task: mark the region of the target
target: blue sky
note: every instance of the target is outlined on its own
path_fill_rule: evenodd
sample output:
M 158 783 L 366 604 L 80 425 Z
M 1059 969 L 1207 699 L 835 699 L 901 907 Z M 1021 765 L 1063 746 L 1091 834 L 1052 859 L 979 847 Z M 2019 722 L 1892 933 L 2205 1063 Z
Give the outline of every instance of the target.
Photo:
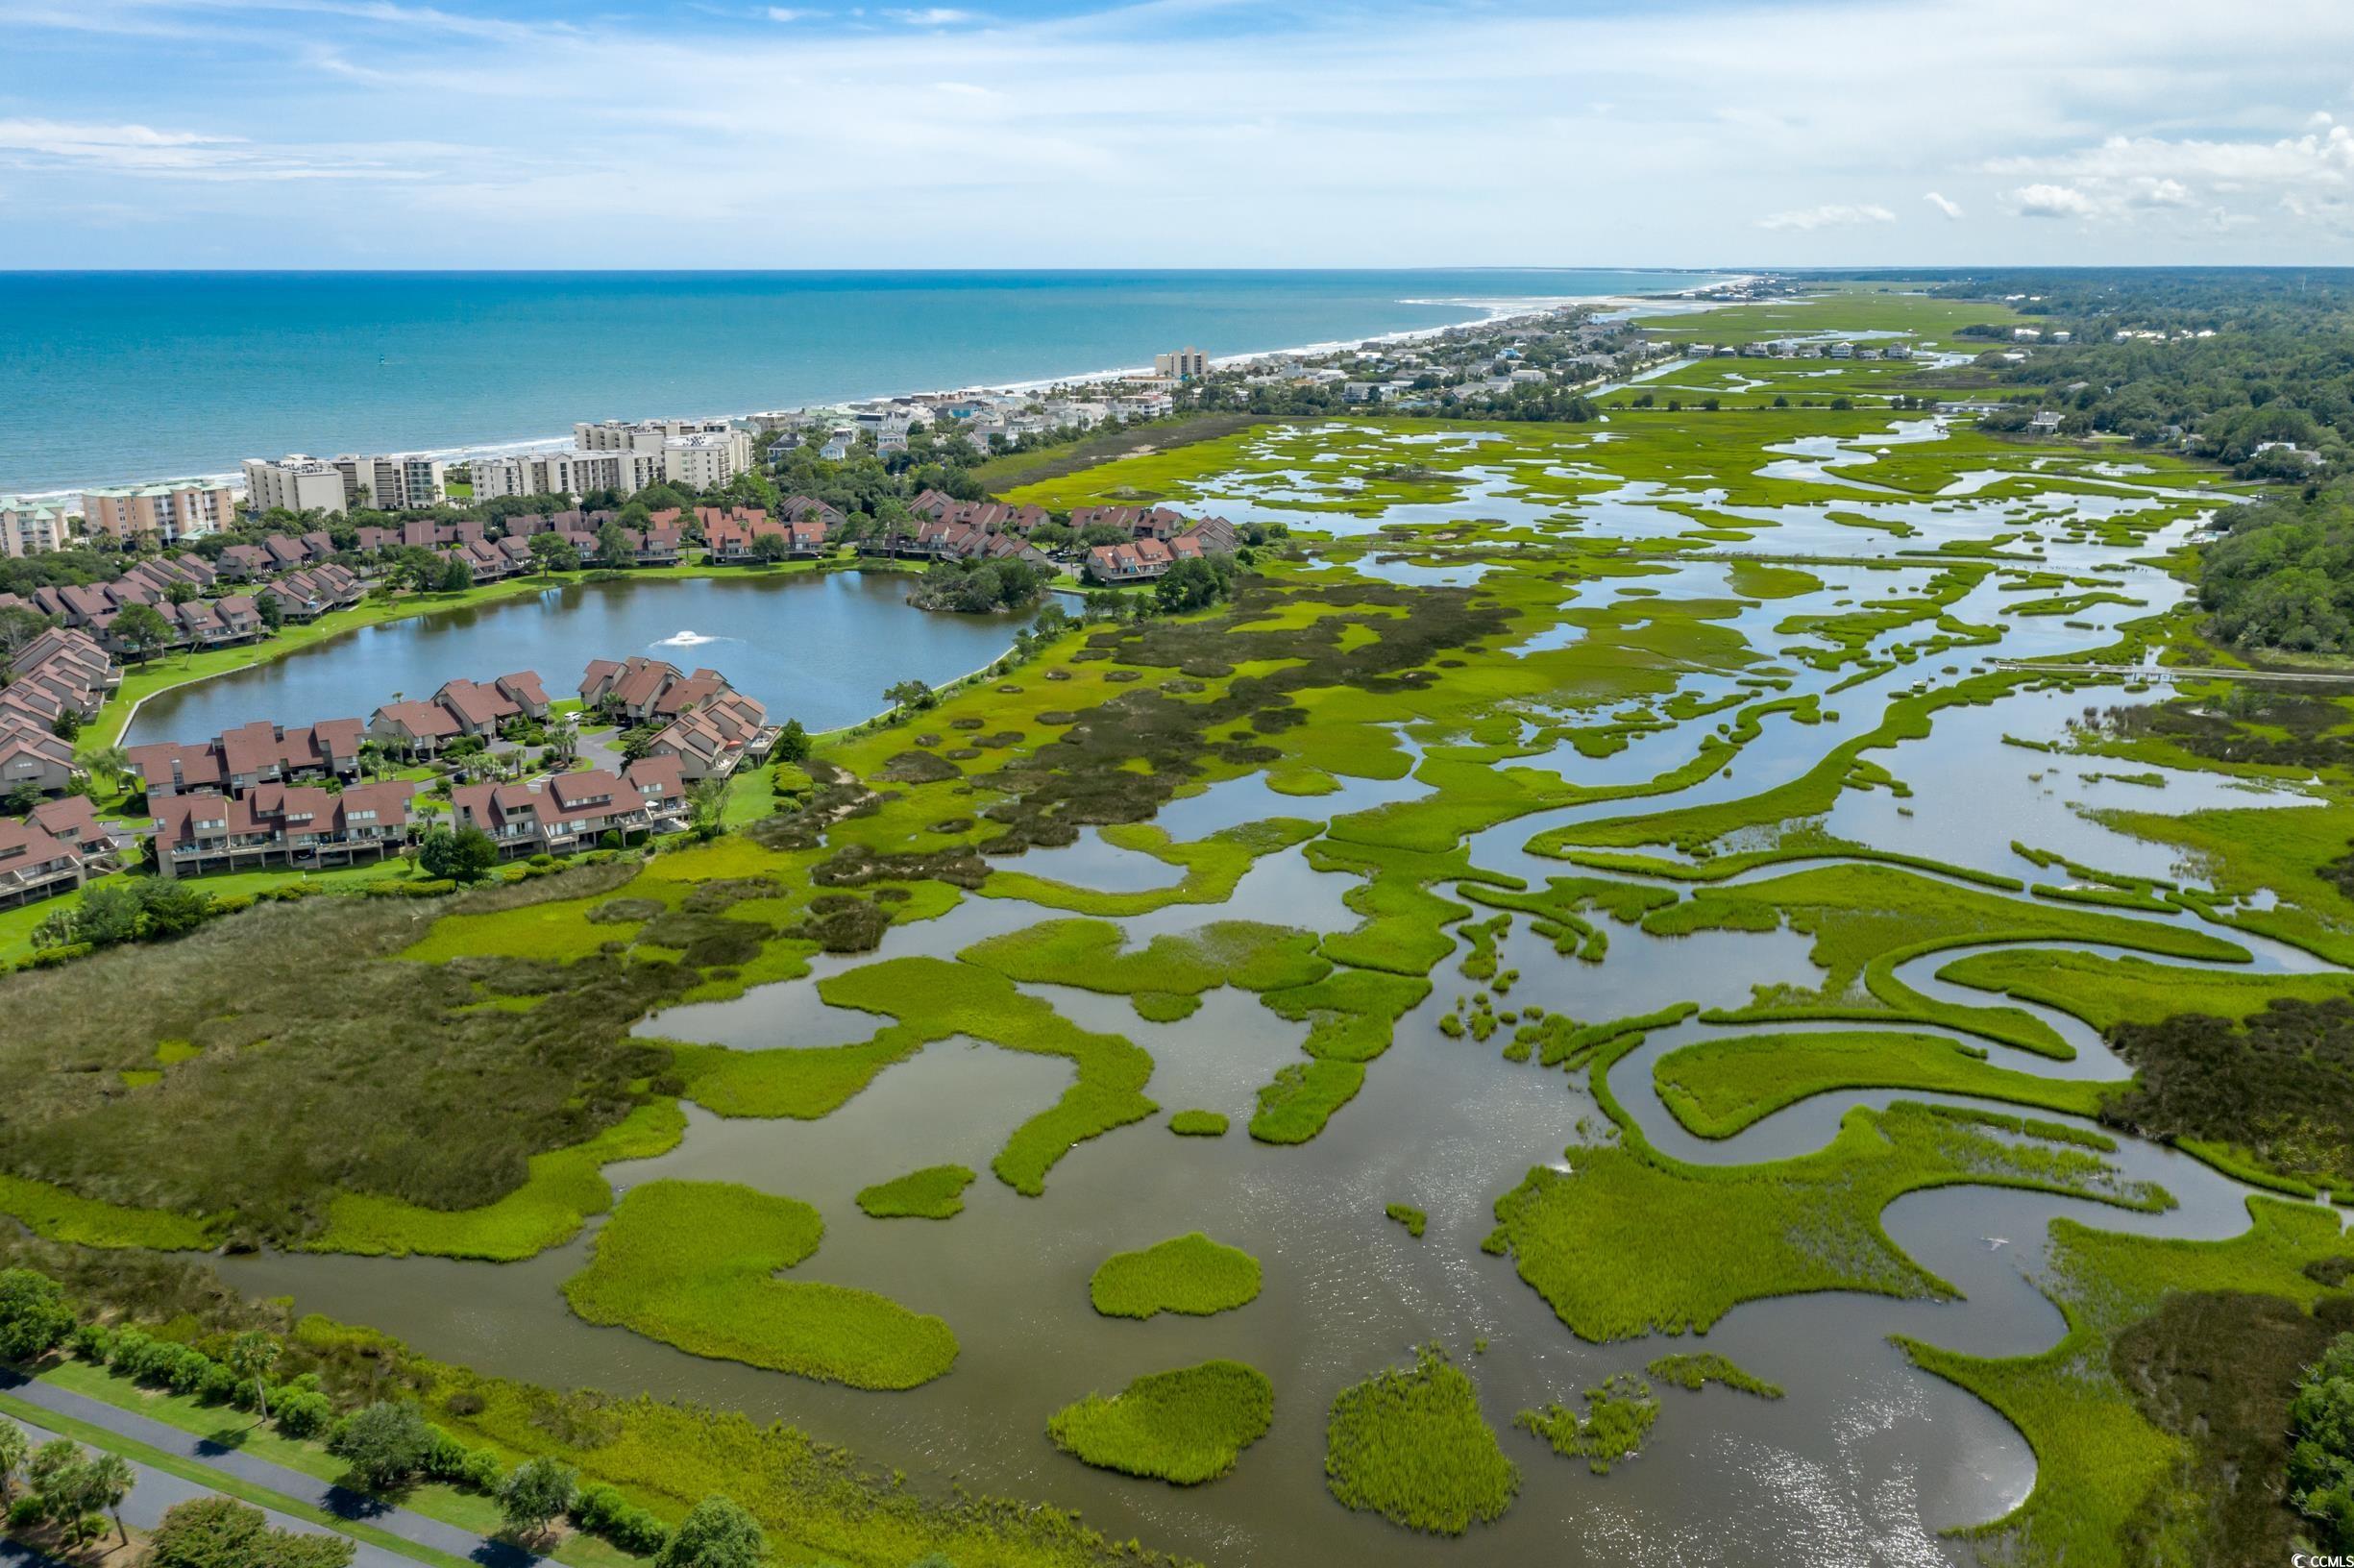
M 1768 0 L 1563 5 L 1049 0 L 926 6 L 736 3 L 424 5 L 380 0 L 0 0 L 0 267 L 631 267 L 1673 265 L 2354 261 L 2354 3 L 2269 0 L 2259 12 L 2206 0 Z

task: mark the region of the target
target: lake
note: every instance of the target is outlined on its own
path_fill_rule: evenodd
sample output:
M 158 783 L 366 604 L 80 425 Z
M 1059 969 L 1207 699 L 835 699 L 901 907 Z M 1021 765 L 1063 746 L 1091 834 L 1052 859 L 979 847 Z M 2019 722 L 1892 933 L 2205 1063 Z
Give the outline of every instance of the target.
M 986 666 L 1009 648 L 1016 621 L 919 611 L 903 601 L 914 577 L 901 574 L 846 572 L 568 584 L 483 606 L 431 613 L 362 628 L 256 666 L 159 694 L 142 706 L 125 734 L 126 745 L 169 740 L 199 742 L 257 718 L 290 724 L 368 714 L 394 698 L 423 698 L 454 676 L 480 679 L 526 669 L 539 672 L 552 698 L 571 697 L 589 659 L 644 654 L 690 669 L 708 665 L 767 706 L 773 722 L 797 719 L 812 731 L 852 724 L 884 708 L 883 689 L 910 677 L 938 685 Z

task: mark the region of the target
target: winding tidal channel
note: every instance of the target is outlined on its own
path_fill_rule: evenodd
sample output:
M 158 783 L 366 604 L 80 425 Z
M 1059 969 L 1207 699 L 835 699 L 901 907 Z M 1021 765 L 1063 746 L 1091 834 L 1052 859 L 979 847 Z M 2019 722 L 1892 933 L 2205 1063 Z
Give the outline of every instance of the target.
M 2019 1433 L 1977 1398 L 1912 1365 L 1891 1335 L 1983 1355 L 2029 1355 L 2060 1339 L 2062 1316 L 2033 1282 L 2052 1218 L 2173 1237 L 2225 1237 L 2246 1228 L 2248 1188 L 2172 1149 L 2119 1136 L 2117 1177 L 2161 1187 L 2173 1202 L 2157 1213 L 2032 1191 L 1960 1185 L 1902 1196 L 1879 1216 L 1892 1242 L 1957 1293 L 1940 1300 L 1820 1293 L 1740 1305 L 1702 1338 L 1582 1342 L 1503 1258 L 1482 1253 L 1497 1200 L 1535 1165 L 1568 1166 L 1610 1126 L 1583 1081 L 1441 1033 L 1437 1022 L 1473 985 L 1447 959 L 1356 1097 L 1312 1142 L 1275 1148 L 1239 1136 L 1259 1087 L 1298 1055 L 1307 1030 L 1225 989 L 1181 1023 L 1143 1022 L 1121 995 L 1026 985 L 1082 1027 L 1125 1035 L 1156 1060 L 1148 1091 L 1166 1111 L 1201 1106 L 1235 1118 L 1226 1139 L 1172 1138 L 1151 1121 L 1077 1145 L 1036 1199 L 983 1177 L 954 1222 L 922 1228 L 863 1217 L 852 1195 L 914 1167 L 954 1161 L 984 1170 L 1008 1131 L 1063 1092 L 1067 1066 L 958 1039 L 926 1047 L 821 1121 L 725 1120 L 695 1109 L 676 1151 L 607 1170 L 618 1188 L 668 1177 L 728 1180 L 807 1200 L 827 1219 L 821 1276 L 949 1319 L 963 1347 L 953 1374 L 904 1394 L 870 1394 L 696 1357 L 570 1315 L 558 1286 L 584 1265 L 596 1232 L 522 1264 L 271 1254 L 224 1260 L 236 1286 L 396 1334 L 429 1355 L 543 1384 L 684 1398 L 788 1421 L 916 1479 L 1071 1506 L 1099 1530 L 1214 1562 L 1380 1568 L 1429 1563 L 1929 1565 L 1969 1560 L 1948 1531 L 2000 1516 L 2030 1490 L 2035 1460 Z M 1335 1393 L 1432 1339 L 1456 1348 L 1495 1425 L 1677 1349 L 1712 1349 L 1788 1390 L 1779 1402 L 1662 1387 L 1662 1413 L 1639 1458 L 1600 1478 L 1508 1433 L 1525 1485 L 1509 1514 L 1463 1542 L 1418 1535 L 1337 1507 L 1322 1485 L 1326 1413 Z M 2003 742 L 2059 743 L 2085 696 L 2037 689 L 1937 713 L 1930 734 L 1872 754 L 1912 792 L 1847 791 L 1822 826 L 1838 840 L 1998 875 L 2048 879 L 2014 844 L 2131 876 L 2171 875 L 2171 853 L 2095 821 L 2089 810 L 2295 804 L 2299 796 L 2170 769 L 2157 786 L 2102 775 L 2096 761 Z M 2128 547 L 2053 536 L 2045 566 L 2115 581 L 2121 598 L 2062 618 L 2006 615 L 2004 582 L 1990 576 L 1948 613 L 2000 639 L 1842 684 L 1841 674 L 1791 659 L 1785 696 L 1820 698 L 1819 723 L 1778 711 L 1721 770 L 1676 793 L 1533 813 L 1470 838 L 1470 865 L 1536 886 L 1575 869 L 1527 847 L 1539 833 L 1604 819 L 1743 798 L 1798 777 L 1940 671 L 2097 647 L 2182 591 L 2150 564 L 2194 525 L 2185 518 Z M 1944 566 L 1935 546 L 2053 516 L 2083 522 L 2182 498 L 2153 482 L 1984 500 L 1972 475 L 1933 502 L 1872 486 L 1863 441 L 1772 453 L 1777 475 L 1852 481 L 1854 501 L 1715 509 L 1749 519 L 1775 550 L 1813 555 L 1819 589 L 1744 608 L 1723 624 L 1764 649 L 1808 645 L 1778 624 L 1922 588 Z M 1047 1441 L 1046 1416 L 1088 1392 L 1218 1355 L 1260 1366 L 1278 1389 L 1273 1430 L 1230 1477 L 1189 1492 L 1080 1467 Z M 1788 929 L 1658 937 L 1614 922 L 1602 963 L 1569 959 L 1517 922 L 1497 960 L 1520 974 L 1510 1003 L 1603 1021 L 1685 1002 L 1739 1008 L 1759 985 L 1819 986 L 1809 938 Z M 1379 527 L 1475 518 L 1634 540 L 1682 532 L 1706 495 L 1646 479 L 1568 505 L 1530 497 L 1503 465 L 1470 472 L 1457 501 L 1407 503 L 1367 519 L 1288 509 L 1319 487 L 1312 466 L 1206 488 L 1217 509 L 1363 536 Z M 876 1020 L 821 1001 L 815 980 L 885 957 L 955 953 L 1060 913 L 1014 899 L 971 897 L 940 919 L 891 928 L 878 954 L 817 958 L 812 976 L 656 1015 L 643 1032 L 754 1051 L 863 1041 Z M 1717 1141 L 1685 1132 L 1654 1089 L 1655 1065 L 1681 1045 L 1761 1028 L 1689 1022 L 1659 1030 L 1610 1068 L 1610 1086 L 1657 1150 L 1695 1164 L 1754 1164 L 1821 1149 L 1851 1109 L 1954 1097 L 1880 1091 L 1817 1094 Z M 1105 1255 L 1202 1227 L 1262 1260 L 1266 1289 L 1243 1311 L 1142 1325 L 1097 1316 L 1087 1281 Z M 1342 899 L 1355 884 L 1290 850 L 1261 859 L 1222 908 L 1182 904 L 1118 920 L 1132 943 L 1235 916 L 1328 933 L 1359 923 Z M 1338 817 L 1427 793 L 1412 775 L 1302 798 L 1240 777 L 1175 800 L 1156 820 L 1179 841 L 1275 816 Z M 1518 763 L 1586 786 L 1644 782 L 1680 764 L 1724 722 L 1714 713 L 1649 729 L 1607 757 L 1560 748 Z M 1176 869 L 1087 833 L 1075 846 L 1028 853 L 1018 870 L 1085 888 L 1128 892 L 1168 885 Z M 1954 1035 L 2001 1066 L 2050 1077 L 2118 1079 L 2130 1072 L 2081 1021 L 2022 1002 L 2074 1051 L 2066 1061 Z M 1685 557 L 1638 581 L 1663 600 L 1734 599 L 1731 551 Z M 2119 917 L 2210 931 L 2265 972 L 2321 968 L 2310 953 L 2181 913 Z M 290 659 L 255 688 L 291 722 L 353 703 Z M 507 643 L 503 611 L 464 652 L 475 668 L 575 663 L 523 635 Z M 1974 949 L 1949 947 L 1900 967 L 1897 978 L 1931 999 L 1992 1003 L 1935 972 Z M 1367 555 L 1335 569 L 1469 581 L 1478 567 Z M 203 733 L 216 683 L 142 723 Z M 795 632 L 791 646 L 824 680 L 829 639 Z M 1421 1239 L 1381 1218 L 1387 1201 L 1428 1212 Z M 1614 578 L 1565 589 L 1564 606 L 1609 602 Z M 1918 530 L 1890 537 L 1831 517 L 1861 511 Z M 1804 868 L 1786 861 L 1715 883 L 1733 889 Z M 1686 687 L 1707 698 L 1739 690 L 1731 678 L 1698 674 Z M 1883 440 L 1936 441 L 1942 426 L 1905 421 Z M 990 656 L 960 645 L 936 651 L 958 674 Z M 636 649 L 638 626 L 595 634 Z M 734 674 L 735 651 L 695 650 Z M 1578 636 L 1564 622 L 1530 650 Z M 2103 703 L 2155 699 L 2113 688 Z

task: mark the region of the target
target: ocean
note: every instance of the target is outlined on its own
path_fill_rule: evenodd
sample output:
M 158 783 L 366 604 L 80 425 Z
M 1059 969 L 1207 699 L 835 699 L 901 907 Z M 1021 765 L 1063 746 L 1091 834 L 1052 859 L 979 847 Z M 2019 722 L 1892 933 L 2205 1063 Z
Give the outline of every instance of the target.
M 1147 365 L 1154 354 L 1194 344 L 1214 357 L 1357 339 L 1477 320 L 1513 303 L 1689 289 L 1715 275 L 1651 271 L 1476 269 L 1455 271 L 533 273 L 0 273 L 0 494 L 234 471 L 242 457 L 459 448 L 569 438 L 574 421 L 748 412 L 935 388 L 1007 383 Z

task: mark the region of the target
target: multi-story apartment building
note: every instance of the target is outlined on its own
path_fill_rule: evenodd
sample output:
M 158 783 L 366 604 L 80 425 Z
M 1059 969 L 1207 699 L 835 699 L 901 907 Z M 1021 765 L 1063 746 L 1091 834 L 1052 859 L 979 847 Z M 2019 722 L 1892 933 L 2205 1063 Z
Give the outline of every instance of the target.
M 0 555 L 19 557 L 65 548 L 73 536 L 72 520 L 61 503 L 13 496 L 0 496 Z
M 619 421 L 575 424 L 575 449 L 581 452 L 653 454 L 663 459 L 663 478 L 703 489 L 724 484 L 753 465 L 752 435 L 723 418 Z
M 1207 374 L 1208 366 L 1206 354 L 1193 346 L 1172 353 L 1156 355 L 1154 365 L 1156 375 L 1165 378 L 1201 378 Z
M 671 481 L 699 489 L 722 487 L 751 467 L 752 448 L 748 432 L 730 429 L 723 432 L 702 432 L 665 439 L 663 450 L 665 476 Z
M 583 496 L 598 490 L 611 490 L 625 497 L 667 477 L 662 451 L 593 451 L 556 449 L 548 451 L 472 459 L 474 493 L 478 500 L 538 495 Z
M 211 479 L 184 478 L 139 485 L 107 487 L 85 491 L 82 498 L 86 530 L 122 540 L 149 534 L 167 545 L 223 531 L 235 521 L 235 493 L 230 486 Z
M 242 464 L 248 508 L 257 514 L 278 508 L 296 513 L 314 511 L 330 514 L 342 514 L 350 499 L 345 475 L 336 464 L 298 453 L 278 460 L 245 459 Z
M 341 454 L 331 459 L 316 459 L 298 453 L 277 460 L 247 459 L 242 463 L 249 508 L 257 513 L 278 507 L 296 512 L 314 510 L 333 515 L 354 507 L 395 510 L 434 505 L 446 499 L 446 463 L 423 452 L 387 454 Z

